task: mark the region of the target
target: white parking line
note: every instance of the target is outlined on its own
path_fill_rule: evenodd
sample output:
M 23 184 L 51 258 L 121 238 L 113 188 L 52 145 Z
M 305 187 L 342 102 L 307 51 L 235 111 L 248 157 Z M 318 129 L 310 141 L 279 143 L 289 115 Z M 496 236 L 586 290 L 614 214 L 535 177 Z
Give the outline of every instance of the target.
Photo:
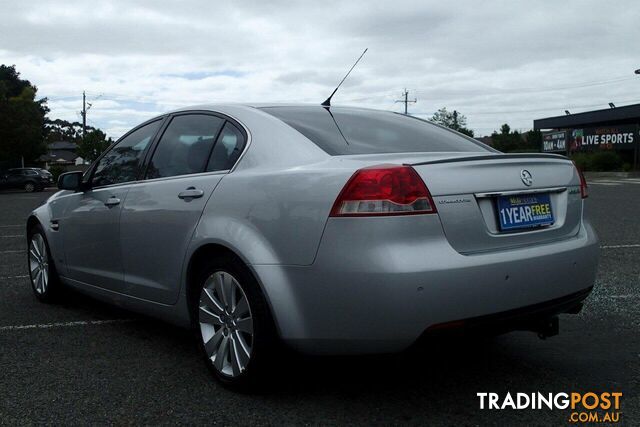
M 4 228 L 17 227 L 22 227 L 25 225 L 0 225 L 0 228 Z
M 0 254 L 9 253 L 22 253 L 26 251 L 22 250 L 6 250 L 4 251 L 0 251 Z
M 592 181 L 588 181 L 588 185 L 602 185 L 609 186 L 629 184 L 640 185 L 640 180 L 636 179 L 599 179 Z
M 636 183 L 634 182 L 623 181 L 617 180 L 601 180 L 597 181 L 593 181 L 588 183 L 588 185 L 592 184 L 609 185 L 621 185 L 627 183 Z
M 78 321 L 66 322 L 61 322 L 45 324 L 14 325 L 4 326 L 0 326 L 0 332 L 5 331 L 17 330 L 34 329 L 44 329 L 57 328 L 70 327 L 83 326 L 100 325 L 109 324 L 130 322 L 136 319 L 110 319 L 108 320 Z
M 0 238 L 12 238 L 25 237 L 27 237 L 21 234 L 19 235 L 12 235 L 0 236 Z
M 10 276 L 0 277 L 0 280 L 6 280 L 15 279 L 26 278 L 30 276 L 28 275 L 17 275 L 15 276 Z

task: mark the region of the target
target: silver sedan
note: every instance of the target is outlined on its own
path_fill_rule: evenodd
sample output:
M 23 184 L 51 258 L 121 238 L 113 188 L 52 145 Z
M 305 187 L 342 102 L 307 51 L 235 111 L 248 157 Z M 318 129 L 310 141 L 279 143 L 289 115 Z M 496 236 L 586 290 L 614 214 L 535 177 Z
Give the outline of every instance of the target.
M 199 331 L 200 347 L 213 374 L 225 384 L 241 387 L 256 383 L 269 368 L 279 342 L 305 353 L 358 354 L 402 351 L 422 337 L 437 333 L 491 333 L 526 329 L 547 337 L 557 333 L 558 313 L 577 313 L 593 287 L 598 255 L 597 236 L 582 212 L 588 186 L 572 162 L 559 155 L 503 154 L 475 140 L 420 119 L 389 112 L 352 108 L 293 105 L 204 105 L 169 113 L 145 122 L 119 139 L 85 173 L 71 172 L 59 177 L 60 190 L 28 217 L 29 269 L 36 298 L 47 302 L 63 299 L 62 287 L 74 288 L 89 295 Z

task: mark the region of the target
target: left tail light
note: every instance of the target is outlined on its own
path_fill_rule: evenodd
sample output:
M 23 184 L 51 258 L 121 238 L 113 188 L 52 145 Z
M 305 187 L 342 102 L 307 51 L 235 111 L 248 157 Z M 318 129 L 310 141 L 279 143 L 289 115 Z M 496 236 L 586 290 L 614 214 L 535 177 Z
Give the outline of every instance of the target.
M 336 217 L 353 216 L 381 216 L 427 214 L 437 213 L 433 200 L 427 187 L 416 171 L 411 166 L 399 165 L 379 165 L 358 170 L 349 180 L 334 203 L 330 216 Z

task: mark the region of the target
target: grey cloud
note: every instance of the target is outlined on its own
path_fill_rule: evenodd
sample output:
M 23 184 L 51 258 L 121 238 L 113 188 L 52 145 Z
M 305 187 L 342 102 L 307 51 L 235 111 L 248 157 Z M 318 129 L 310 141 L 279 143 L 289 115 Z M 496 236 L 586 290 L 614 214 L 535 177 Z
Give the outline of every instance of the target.
M 638 99 L 640 79 L 632 79 L 634 69 L 640 67 L 640 28 L 636 23 L 640 8 L 636 1 L 624 0 L 612 4 L 596 0 L 555 2 L 459 1 L 329 1 L 317 2 L 259 1 L 217 2 L 205 0 L 187 2 L 114 0 L 107 2 L 64 1 L 16 2 L 0 0 L 0 63 L 15 63 L 24 76 L 38 85 L 42 96 L 58 97 L 81 93 L 82 89 L 112 97 L 122 105 L 122 110 L 96 106 L 92 112 L 95 122 L 120 133 L 124 122 L 133 126 L 140 117 L 125 111 L 132 106 L 146 105 L 145 111 L 159 111 L 190 103 L 218 101 L 315 101 L 326 98 L 365 46 L 370 50 L 340 91 L 334 101 L 385 109 L 400 109 L 395 102 L 405 86 L 419 99 L 412 111 L 427 115 L 443 106 L 466 112 L 470 125 L 485 134 L 507 120 L 515 128 L 529 128 L 534 118 L 557 113 L 565 108 Z M 71 106 L 52 103 L 52 114 L 76 114 Z M 605 81 L 629 75 L 628 80 L 589 86 L 580 83 Z

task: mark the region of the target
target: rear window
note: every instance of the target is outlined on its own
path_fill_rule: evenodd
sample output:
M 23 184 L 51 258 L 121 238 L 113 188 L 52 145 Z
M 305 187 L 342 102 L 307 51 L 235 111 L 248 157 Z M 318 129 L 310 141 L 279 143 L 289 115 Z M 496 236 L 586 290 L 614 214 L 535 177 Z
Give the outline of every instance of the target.
M 334 155 L 423 152 L 475 152 L 492 151 L 486 146 L 470 138 L 465 137 L 421 119 L 390 112 L 334 107 L 329 108 L 317 107 L 263 107 L 262 110 L 283 121 L 301 133 L 329 154 Z

